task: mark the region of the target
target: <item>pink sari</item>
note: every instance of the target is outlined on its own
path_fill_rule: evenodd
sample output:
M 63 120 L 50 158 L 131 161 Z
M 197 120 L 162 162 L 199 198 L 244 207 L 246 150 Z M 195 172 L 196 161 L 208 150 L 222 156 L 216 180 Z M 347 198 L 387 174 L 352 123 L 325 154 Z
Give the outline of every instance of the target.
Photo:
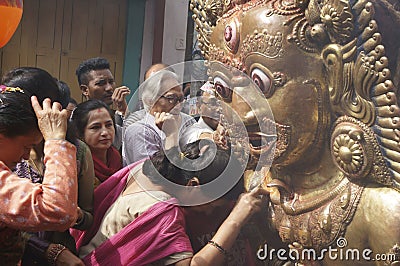
M 192 252 L 190 241 L 185 232 L 185 222 L 183 214 L 180 208 L 176 204 L 176 198 L 165 202 L 160 202 L 154 205 L 124 228 L 121 231 L 104 242 L 92 252 L 86 256 L 83 260 L 86 265 L 146 265 L 159 260 L 172 254 L 182 252 Z M 120 170 L 110 177 L 95 190 L 94 207 L 94 224 L 90 230 L 83 232 L 72 228 L 70 233 L 74 236 L 77 243 L 77 249 L 89 242 L 98 230 L 104 215 L 108 209 L 118 197 L 125 187 L 130 170 L 145 160 L 141 160 Z

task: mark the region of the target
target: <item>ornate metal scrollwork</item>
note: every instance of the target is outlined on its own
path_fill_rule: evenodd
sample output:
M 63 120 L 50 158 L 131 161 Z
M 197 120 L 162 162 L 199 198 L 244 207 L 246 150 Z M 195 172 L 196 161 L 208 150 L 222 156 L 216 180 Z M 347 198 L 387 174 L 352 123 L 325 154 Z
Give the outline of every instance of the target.
M 334 162 L 345 175 L 351 179 L 361 179 L 366 177 L 371 171 L 373 155 L 373 148 L 371 144 L 371 138 L 361 127 L 354 123 L 349 119 L 343 118 L 342 121 L 337 124 L 334 129 L 331 138 L 331 149 Z
M 351 117 L 344 116 L 338 119 L 334 127 L 331 137 L 331 151 L 334 162 L 341 171 L 349 178 L 353 180 L 363 180 L 363 182 L 373 182 L 389 186 L 393 186 L 394 181 L 390 170 L 386 163 L 373 130 L 358 120 Z

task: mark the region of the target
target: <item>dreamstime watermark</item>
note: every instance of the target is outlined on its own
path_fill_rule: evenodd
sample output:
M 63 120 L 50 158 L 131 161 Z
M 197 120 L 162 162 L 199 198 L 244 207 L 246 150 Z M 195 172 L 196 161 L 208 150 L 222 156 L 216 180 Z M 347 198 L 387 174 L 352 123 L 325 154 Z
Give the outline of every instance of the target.
M 392 261 L 396 260 L 396 255 L 391 253 L 385 254 L 373 254 L 372 250 L 367 248 L 361 250 L 354 248 L 346 248 L 348 244 L 346 239 L 342 237 L 337 239 L 335 247 L 330 246 L 319 251 L 311 248 L 291 249 L 288 250 L 284 249 L 277 249 L 271 248 L 270 250 L 267 243 L 261 248 L 257 252 L 257 258 L 260 260 L 272 260 L 276 258 L 279 260 L 285 261 L 289 260 L 296 261 L 321 261 L 326 259 L 336 261 L 334 260 L 345 261 Z

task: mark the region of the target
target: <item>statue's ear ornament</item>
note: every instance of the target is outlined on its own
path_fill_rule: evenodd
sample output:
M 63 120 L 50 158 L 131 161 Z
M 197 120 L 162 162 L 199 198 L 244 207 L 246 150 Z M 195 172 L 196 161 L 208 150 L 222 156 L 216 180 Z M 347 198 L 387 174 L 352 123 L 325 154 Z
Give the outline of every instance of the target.
M 353 28 L 343 23 L 344 29 L 336 28 L 327 29 L 332 44 L 325 46 L 321 53 L 327 72 L 331 108 L 338 118 L 333 128 L 331 138 L 331 150 L 333 158 L 338 167 L 352 180 L 363 180 L 368 176 L 369 180 L 364 181 L 371 181 L 400 190 L 400 110 L 396 95 L 397 90 L 392 79 L 389 67 L 389 59 L 383 43 L 378 21 L 374 17 L 375 11 L 374 6 L 368 1 L 358 1 L 352 8 L 354 19 Z M 343 4 L 347 2 L 343 0 L 325 0 L 321 10 L 321 17 L 330 13 L 322 11 L 331 9 L 324 6 L 328 3 L 332 5 L 336 3 Z M 346 30 L 351 28 L 354 33 L 348 34 Z M 343 12 L 348 12 L 348 8 L 344 7 Z M 347 42 L 342 42 L 350 36 Z
M 400 184 L 394 180 L 390 171 L 386 163 L 374 133 L 372 129 L 360 121 L 352 117 L 344 116 L 337 119 L 331 135 L 331 152 L 334 162 L 341 171 L 351 180 L 357 182 L 372 182 L 395 187 Z
M 331 153 L 334 162 L 341 171 L 351 180 L 355 182 L 361 182 L 366 183 L 371 182 L 394 188 L 400 192 L 400 183 L 393 172 L 391 165 L 385 157 L 376 138 L 376 136 L 372 129 L 358 120 L 351 117 L 343 116 L 338 119 L 333 129 L 331 137 Z

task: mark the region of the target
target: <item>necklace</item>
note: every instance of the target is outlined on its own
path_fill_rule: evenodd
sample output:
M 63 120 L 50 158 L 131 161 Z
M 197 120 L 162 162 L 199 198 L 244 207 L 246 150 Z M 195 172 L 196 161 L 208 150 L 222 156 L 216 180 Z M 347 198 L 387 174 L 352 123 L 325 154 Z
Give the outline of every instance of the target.
M 345 188 L 348 187 L 349 181 L 347 178 L 343 178 L 342 174 L 339 179 L 342 179 L 339 184 L 331 188 L 326 188 L 320 191 L 315 193 L 311 193 L 308 195 L 303 195 L 295 193 L 291 196 L 289 195 L 285 195 L 281 206 L 287 214 L 293 215 L 297 215 L 301 213 L 307 212 L 317 208 L 336 197 L 339 194 L 344 191 Z

